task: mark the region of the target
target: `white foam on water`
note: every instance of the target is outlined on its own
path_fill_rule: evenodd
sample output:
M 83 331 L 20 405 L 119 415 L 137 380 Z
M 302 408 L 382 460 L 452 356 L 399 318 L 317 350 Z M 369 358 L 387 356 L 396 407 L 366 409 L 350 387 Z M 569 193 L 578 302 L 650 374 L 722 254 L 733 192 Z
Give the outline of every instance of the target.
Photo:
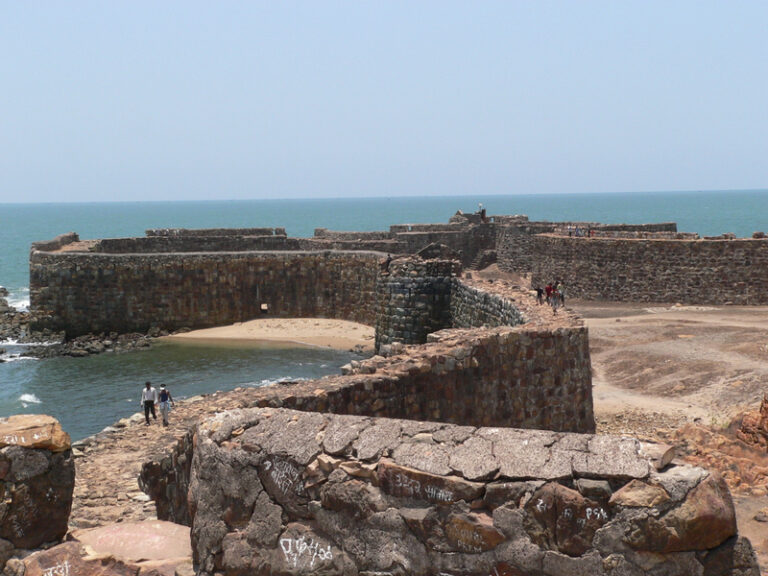
M 28 407 L 31 404 L 40 404 L 43 402 L 33 394 L 25 393 L 20 396 L 19 398 L 24 408 Z
M 6 364 L 11 362 L 27 360 L 32 361 L 36 361 L 40 359 L 28 356 L 16 355 L 12 355 L 4 356 L 0 355 L 0 357 Z
M 30 299 L 29 290 L 28 286 L 15 291 L 10 291 L 9 295 L 6 299 L 8 305 L 14 308 L 18 311 L 29 311 Z
M 249 382 L 242 385 L 246 386 L 259 387 L 266 386 L 288 382 L 298 382 L 303 381 L 310 380 L 310 378 L 295 378 L 288 376 L 275 379 L 264 379 L 258 382 Z

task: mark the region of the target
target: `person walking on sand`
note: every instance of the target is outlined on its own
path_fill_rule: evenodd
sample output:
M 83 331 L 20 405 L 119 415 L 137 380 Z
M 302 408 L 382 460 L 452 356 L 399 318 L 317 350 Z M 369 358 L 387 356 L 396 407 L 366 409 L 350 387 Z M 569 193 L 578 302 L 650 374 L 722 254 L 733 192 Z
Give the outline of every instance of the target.
M 157 418 L 155 408 L 155 404 L 157 403 L 158 397 L 156 389 L 152 386 L 150 381 L 145 382 L 145 389 L 142 390 L 141 403 L 144 409 L 146 424 L 148 427 L 150 423 L 149 417 L 150 411 L 155 421 Z
M 159 397 L 160 405 L 160 411 L 162 418 L 163 426 L 168 426 L 168 415 L 170 411 L 171 405 L 175 406 L 175 403 L 169 390 L 167 389 L 165 384 L 161 384 L 160 389 Z

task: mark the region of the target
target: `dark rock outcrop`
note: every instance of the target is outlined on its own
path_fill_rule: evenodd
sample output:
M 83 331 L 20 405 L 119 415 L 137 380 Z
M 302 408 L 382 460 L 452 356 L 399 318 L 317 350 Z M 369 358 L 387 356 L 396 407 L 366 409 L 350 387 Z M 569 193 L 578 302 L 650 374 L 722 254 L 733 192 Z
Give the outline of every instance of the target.
M 637 440 L 627 438 L 509 429 L 463 427 L 445 424 L 302 413 L 281 409 L 248 409 L 219 414 L 198 425 L 189 448 L 193 455 L 190 492 L 193 552 L 202 574 L 472 574 L 507 574 L 531 576 L 618 576 L 706 574 L 710 576 L 735 574 L 756 576 L 760 573 L 748 541 L 738 538 L 730 495 L 720 477 L 697 468 L 673 465 L 658 471 Z M 478 461 L 487 458 L 492 462 L 482 467 Z

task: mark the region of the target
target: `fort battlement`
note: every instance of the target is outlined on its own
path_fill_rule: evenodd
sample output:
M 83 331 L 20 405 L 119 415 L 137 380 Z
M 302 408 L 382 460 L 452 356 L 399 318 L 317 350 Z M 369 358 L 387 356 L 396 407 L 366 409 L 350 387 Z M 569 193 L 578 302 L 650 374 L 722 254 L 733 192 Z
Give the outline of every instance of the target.
M 768 282 L 768 239 L 733 239 L 719 240 L 652 238 L 613 238 L 603 237 L 581 238 L 544 234 L 532 238 L 531 252 L 534 263 L 532 285 L 543 285 L 554 279 L 563 279 L 570 297 L 598 300 L 652 302 L 676 302 L 692 304 L 732 304 L 755 305 L 768 303 L 768 294 L 760 288 Z
M 672 229 L 617 228 L 583 238 L 568 223 L 496 222 L 495 218 L 471 219 L 353 240 L 350 233 L 321 233 L 312 239 L 292 239 L 281 234 L 159 234 L 140 239 L 82 242 L 74 235 L 34 246 L 30 259 L 32 307 L 40 325 L 75 333 L 133 329 L 213 326 L 268 315 L 344 318 L 376 326 L 377 356 L 345 367 L 343 374 L 312 381 L 232 392 L 232 405 L 250 408 L 192 424 L 171 452 L 144 464 L 140 485 L 156 502 L 159 517 L 191 525 L 194 557 L 202 574 L 280 573 L 352 573 L 597 575 L 758 574 L 750 543 L 737 535 L 732 501 L 721 478 L 698 469 L 670 464 L 672 452 L 628 439 L 593 435 L 591 372 L 587 331 L 578 316 L 537 305 L 528 291 L 504 281 L 480 281 L 461 277 L 461 264 L 495 250 L 501 267 L 533 271 L 534 279 L 557 272 L 570 288 L 575 269 L 558 268 L 570 253 L 588 258 L 602 246 L 626 245 L 629 252 L 646 243 L 660 247 L 702 243 L 711 246 L 742 241 L 671 240 Z M 388 258 L 383 251 L 329 249 L 356 244 L 359 249 L 382 244 L 425 256 Z M 259 249 L 274 242 L 281 248 Z

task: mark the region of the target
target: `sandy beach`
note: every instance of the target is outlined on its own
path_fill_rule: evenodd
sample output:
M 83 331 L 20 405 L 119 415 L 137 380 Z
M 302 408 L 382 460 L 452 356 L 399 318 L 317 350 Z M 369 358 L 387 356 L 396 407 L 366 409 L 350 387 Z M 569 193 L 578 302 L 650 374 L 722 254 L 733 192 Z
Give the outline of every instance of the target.
M 264 343 L 264 342 L 323 347 L 343 350 L 356 349 L 368 354 L 373 351 L 375 332 L 373 327 L 344 320 L 311 318 L 265 318 L 238 323 L 232 325 L 192 331 L 168 336 L 167 340 L 203 343 Z

